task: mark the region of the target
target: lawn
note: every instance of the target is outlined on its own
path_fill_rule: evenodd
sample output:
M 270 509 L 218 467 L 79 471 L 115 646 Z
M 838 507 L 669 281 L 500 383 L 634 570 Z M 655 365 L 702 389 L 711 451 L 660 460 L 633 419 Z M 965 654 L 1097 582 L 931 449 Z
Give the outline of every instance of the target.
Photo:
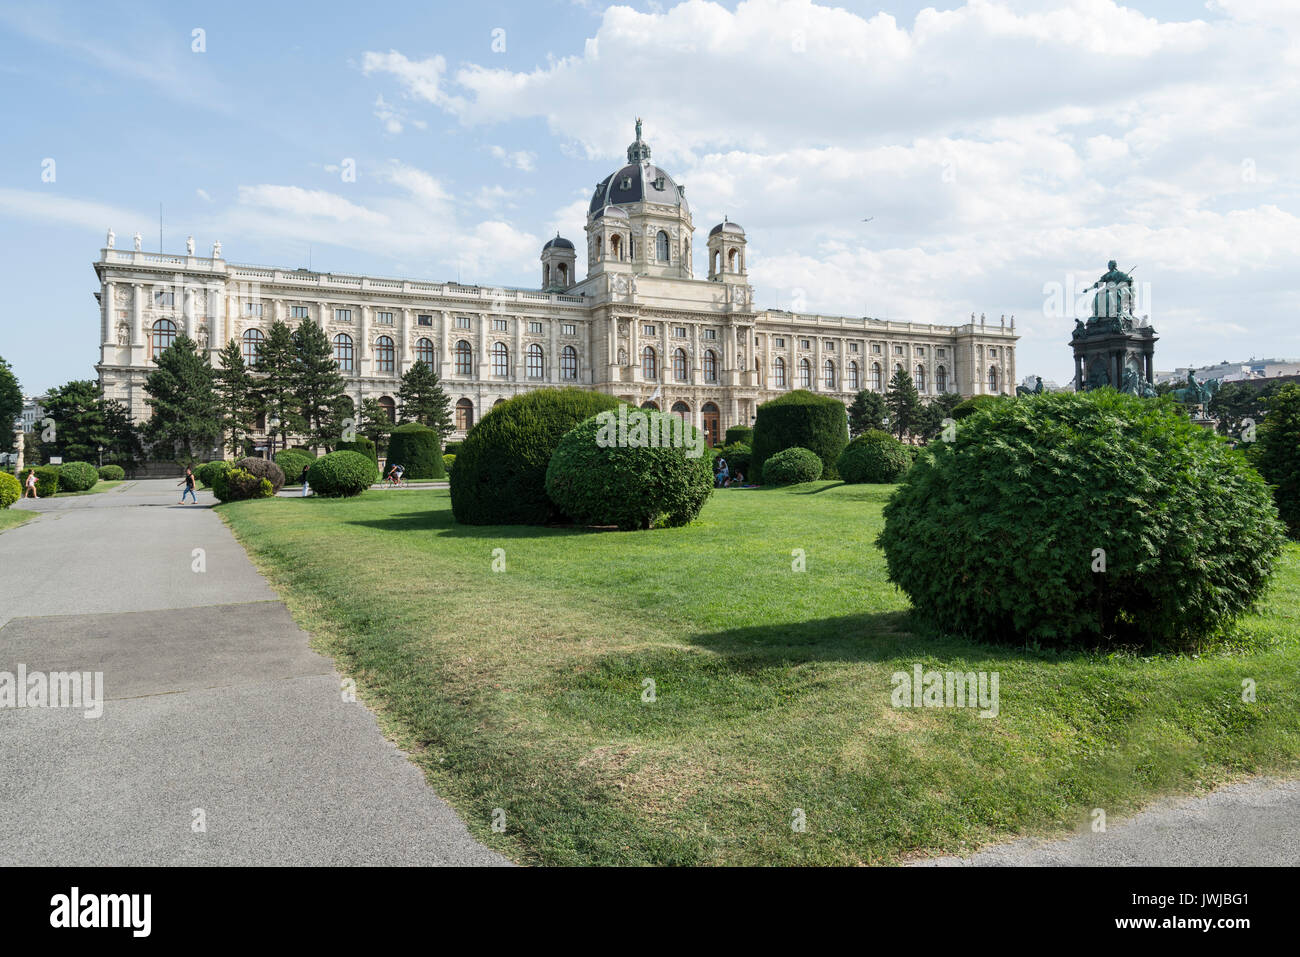
M 35 517 L 37 513 L 30 511 L 11 507 L 6 509 L 0 509 L 0 531 L 19 526 Z
M 322 651 L 333 656 L 386 728 L 483 841 L 522 862 L 554 864 L 886 864 L 940 852 L 961 852 L 1017 834 L 1073 832 L 1099 807 L 1113 818 L 1160 793 L 1195 791 L 1255 771 L 1289 771 L 1300 767 L 1300 547 L 1290 545 L 1261 614 L 1242 621 L 1237 637 L 1255 651 L 1205 650 L 1198 656 L 1135 656 L 983 646 L 927 634 L 912 619 L 906 599 L 886 581 L 883 556 L 873 545 L 890 487 L 819 483 L 782 490 L 719 491 L 689 528 L 628 533 L 455 525 L 446 490 L 364 494 L 355 500 L 271 499 L 222 505 L 220 511 Z M 999 673 L 1000 713 L 990 720 L 960 708 L 892 708 L 892 673 L 928 669 Z M 1257 702 L 1242 702 L 1244 679 L 1255 681 Z M 497 808 L 504 810 L 505 833 L 491 829 Z M 791 827 L 801 811 L 806 830 Z

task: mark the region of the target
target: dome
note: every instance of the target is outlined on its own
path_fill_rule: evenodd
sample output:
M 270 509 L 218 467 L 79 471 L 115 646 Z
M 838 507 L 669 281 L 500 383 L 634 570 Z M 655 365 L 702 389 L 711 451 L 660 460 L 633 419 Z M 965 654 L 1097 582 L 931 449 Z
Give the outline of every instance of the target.
M 557 231 L 556 237 L 544 244 L 543 251 L 553 248 L 568 249 L 575 249 L 574 244 L 570 241 L 560 236 Z
M 740 235 L 744 236 L 744 230 L 739 224 L 725 220 L 711 229 L 709 235 L 711 237 L 720 233 L 728 233 Z
M 683 187 L 677 184 L 665 170 L 649 162 L 651 150 L 641 137 L 641 122 L 637 120 L 636 139 L 627 149 L 627 164 L 598 183 L 589 207 L 589 215 L 595 216 L 608 206 L 645 202 L 686 207 Z

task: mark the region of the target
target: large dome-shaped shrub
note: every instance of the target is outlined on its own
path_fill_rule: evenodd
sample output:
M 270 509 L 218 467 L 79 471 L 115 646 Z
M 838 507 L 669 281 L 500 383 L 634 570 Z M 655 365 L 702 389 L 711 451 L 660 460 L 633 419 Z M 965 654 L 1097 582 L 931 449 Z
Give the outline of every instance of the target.
M 316 460 L 316 456 L 309 452 L 291 448 L 279 451 L 274 456 L 274 461 L 281 469 L 288 480 L 297 481 L 304 466 L 309 467 Z
M 440 437 L 436 431 L 418 423 L 408 423 L 394 429 L 390 436 L 387 452 L 387 466 L 399 463 L 405 467 L 404 478 L 410 480 L 444 479 L 446 475 L 441 456 Z
M 580 424 L 562 438 L 546 469 L 546 490 L 554 505 L 580 525 L 614 525 L 624 530 L 682 526 L 694 520 L 714 487 L 709 456 L 690 454 L 704 449 L 703 434 L 677 417 L 651 410 L 628 409 L 625 436 L 638 436 L 638 426 L 651 441 L 648 445 L 618 442 L 618 414 L 606 410 Z
M 612 396 L 574 388 L 537 390 L 513 398 L 490 410 L 469 433 L 460 446 L 450 478 L 451 504 L 456 521 L 465 524 L 540 524 L 565 518 L 546 493 L 546 472 L 551 458 L 564 435 L 585 420 L 603 411 L 616 409 L 619 404 Z
M 328 497 L 348 497 L 357 495 L 367 489 L 379 479 L 375 463 L 367 455 L 349 450 L 330 453 L 313 461 L 309 469 L 307 479 L 313 493 Z
M 762 474 L 766 460 L 784 449 L 800 447 L 810 450 L 820 458 L 823 465 L 822 474 L 827 478 L 837 478 L 836 461 L 849 440 L 846 407 L 842 401 L 803 390 L 795 390 L 758 406 L 754 430 L 750 467 L 755 474 Z
M 21 497 L 23 489 L 21 484 L 15 476 L 6 472 L 0 472 L 0 508 L 8 508 Z
M 82 460 L 62 464 L 59 469 L 59 487 L 61 491 L 77 492 L 90 490 L 99 480 L 98 472 L 95 466 Z
M 1047 394 L 992 404 L 959 425 L 954 442 L 931 443 L 930 453 L 918 459 L 884 509 L 885 527 L 879 537 L 891 580 L 907 593 L 918 616 L 945 632 L 997 643 L 1101 643 L 1182 645 L 1210 635 L 1250 607 L 1266 583 L 1282 546 L 1282 530 L 1265 484 L 1239 451 L 1162 403 L 1101 389 L 1084 393 Z
M 860 483 L 889 484 L 900 480 L 912 463 L 913 457 L 905 446 L 890 434 L 874 429 L 865 432 L 850 442 L 837 460 L 837 469 L 841 478 L 847 483 L 856 484 Z
M 270 482 L 274 493 L 278 492 L 285 483 L 286 477 L 282 469 L 273 461 L 257 457 L 246 457 L 234 462 L 234 468 L 240 469 L 260 478 L 264 478 Z
M 212 489 L 216 498 L 221 502 L 270 497 L 276 493 L 271 479 L 253 473 L 247 469 L 236 466 L 230 469 L 218 471 L 215 475 Z
M 375 442 L 365 436 L 357 435 L 353 441 L 340 441 L 333 451 L 354 451 L 365 455 L 377 464 L 378 458 Z
M 778 452 L 767 460 L 763 467 L 762 477 L 764 485 L 789 485 L 815 481 L 823 475 L 823 465 L 821 459 L 812 451 L 802 448 L 789 448 Z
M 98 476 L 101 481 L 120 481 L 125 479 L 125 470 L 120 466 L 112 464 L 101 466 L 98 470 Z

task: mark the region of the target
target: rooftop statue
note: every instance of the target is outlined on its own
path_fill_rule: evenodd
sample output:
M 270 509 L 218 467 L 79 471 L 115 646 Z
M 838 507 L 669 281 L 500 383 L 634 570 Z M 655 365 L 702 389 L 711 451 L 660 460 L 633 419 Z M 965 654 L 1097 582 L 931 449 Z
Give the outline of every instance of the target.
M 1116 260 L 1109 260 L 1108 269 L 1088 290 L 1099 290 L 1094 298 L 1092 314 L 1093 319 L 1114 320 L 1128 319 L 1129 323 L 1116 322 L 1106 324 L 1119 327 L 1116 331 L 1126 327 L 1131 329 L 1132 305 L 1133 299 L 1131 275 L 1118 269 Z

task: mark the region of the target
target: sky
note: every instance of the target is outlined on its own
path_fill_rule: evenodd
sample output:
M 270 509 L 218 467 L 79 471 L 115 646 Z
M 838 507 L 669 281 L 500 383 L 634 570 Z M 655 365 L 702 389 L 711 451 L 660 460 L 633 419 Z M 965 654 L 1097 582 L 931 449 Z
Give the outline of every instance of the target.
M 747 229 L 749 274 L 760 307 L 944 324 L 1014 315 L 1020 336 L 1016 372 L 1065 383 L 1073 375 L 1069 339 L 1081 292 L 1115 259 L 1138 281 L 1139 309 L 1157 329 L 1156 369 L 1254 357 L 1300 357 L 1300 122 L 1300 4 L 1292 0 L 1137 1 L 1092 0 L 844 3 L 835 7 L 802 0 L 614 4 L 560 0 L 461 3 L 159 4 L 127 3 L 8 5 L 0 9 L 0 243 L 5 295 L 0 347 L 29 395 L 94 373 L 99 325 L 93 265 L 110 226 L 124 249 L 138 230 L 148 251 L 164 250 L 177 253 L 191 234 L 201 256 L 219 239 L 228 262 L 537 288 L 541 245 L 558 231 L 582 247 L 586 205 L 597 182 L 622 163 L 639 115 L 655 161 L 686 186 L 696 229 L 696 275 L 704 274 L 704 237 L 726 215 Z

